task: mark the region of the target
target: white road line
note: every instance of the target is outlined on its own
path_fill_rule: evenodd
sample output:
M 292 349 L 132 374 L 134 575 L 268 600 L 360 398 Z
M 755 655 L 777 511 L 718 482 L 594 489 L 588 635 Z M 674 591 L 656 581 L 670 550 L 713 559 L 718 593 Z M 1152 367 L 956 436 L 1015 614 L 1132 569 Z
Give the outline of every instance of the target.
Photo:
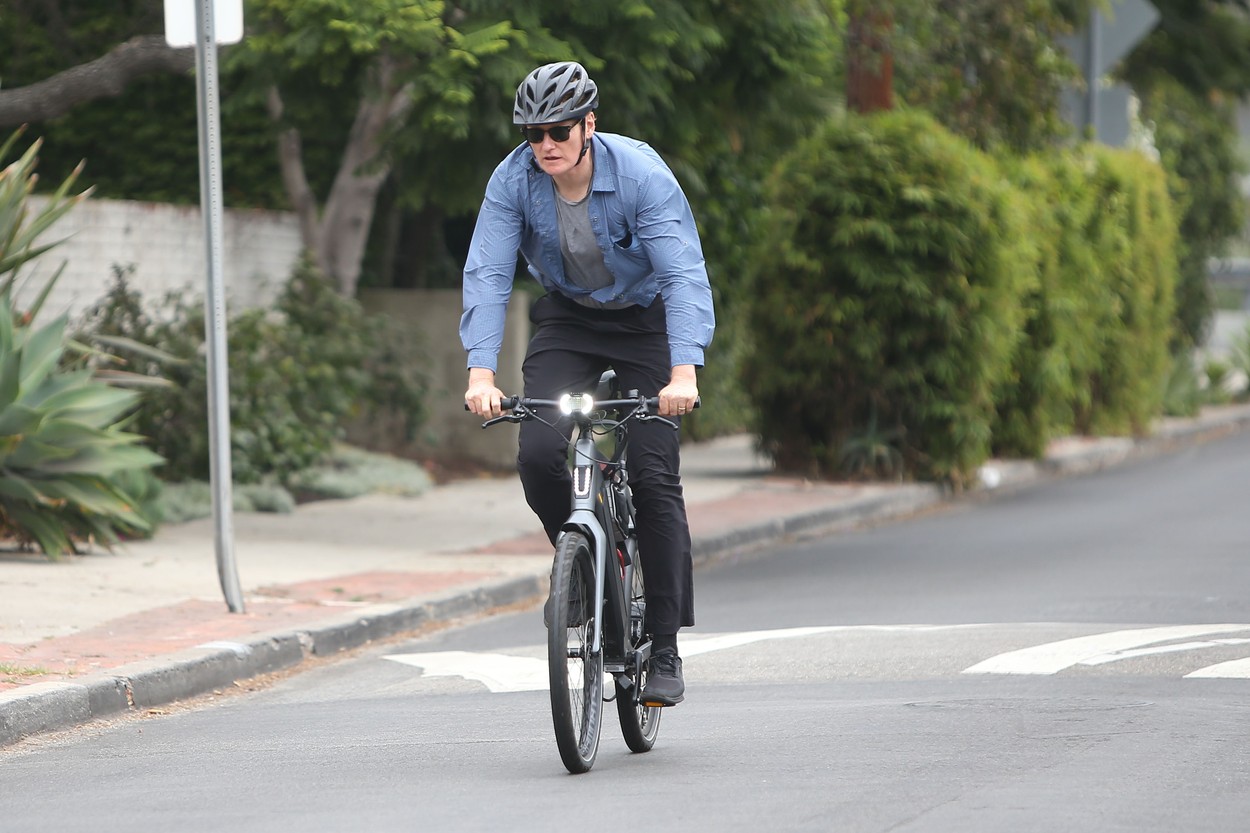
M 1243 679 L 1250 678 L 1250 658 L 1243 658 L 1219 663 L 1200 669 L 1185 675 L 1185 679 Z
M 514 692 L 546 690 L 549 684 L 546 658 L 524 657 L 498 653 L 448 651 L 442 652 L 384 655 L 384 659 L 421 668 L 425 677 L 459 677 L 480 682 L 493 692 Z M 765 630 L 737 633 L 682 636 L 681 653 L 684 658 L 767 640 L 796 638 L 838 631 L 918 632 L 982 626 L 976 625 L 933 626 L 929 625 L 899 625 L 895 626 L 834 626 Z
M 755 631 L 710 635 L 693 635 L 683 636 L 680 641 L 680 650 L 683 658 L 713 651 L 728 649 L 765 640 L 793 638 L 837 632 L 919 632 L 984 627 L 983 625 L 862 625 L 858 626 L 825 626 Z
M 382 658 L 423 669 L 425 677 L 459 677 L 480 682 L 493 692 L 513 692 L 546 690 L 549 686 L 547 660 L 543 659 L 513 656 L 495 653 L 481 653 L 456 651 L 426 653 L 387 655 Z
M 964 674 L 1000 674 L 1045 675 L 1054 674 L 1089 659 L 1174 640 L 1250 630 L 1250 624 L 1222 624 L 1211 625 L 1172 626 L 1123 630 L 1058 641 L 998 655 L 965 669 Z
M 1229 638 L 1204 641 L 1177 643 L 1103 654 L 1081 660 L 1079 664 L 1085 666 L 1095 666 L 1126 659 L 1170 653 L 1174 653 L 1213 647 L 1228 646 L 1250 644 L 1250 639 L 1242 638 Z
M 1195 639 L 1199 637 L 1250 631 L 1250 624 L 1215 624 L 1128 629 L 1058 641 L 1000 654 L 963 670 L 964 674 L 1052 675 L 1076 665 L 1097 666 L 1132 658 L 1224 646 L 1250 644 L 1250 638 Z M 439 652 L 386 655 L 382 658 L 422 669 L 424 677 L 456 677 L 478 682 L 493 692 L 545 691 L 549 685 L 546 657 L 480 652 L 447 651 Z M 763 641 L 800 638 L 831 633 L 918 633 L 967 629 L 1000 628 L 1004 625 L 967 624 L 959 625 L 890 625 L 806 627 L 717 634 L 691 634 L 681 637 L 683 658 L 736 648 Z M 1188 678 L 1250 678 L 1250 658 L 1216 664 L 1188 674 Z M 541 645 L 522 649 L 542 654 Z

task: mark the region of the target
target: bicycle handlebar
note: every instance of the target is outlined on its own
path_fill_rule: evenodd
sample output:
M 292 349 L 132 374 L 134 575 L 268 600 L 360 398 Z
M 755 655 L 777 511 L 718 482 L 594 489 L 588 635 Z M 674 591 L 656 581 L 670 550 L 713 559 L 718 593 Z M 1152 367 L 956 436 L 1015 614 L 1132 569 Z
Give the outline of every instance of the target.
M 635 418 L 642 420 L 660 420 L 676 430 L 680 426 L 666 418 L 658 415 L 659 397 L 645 397 L 639 396 L 633 398 L 593 401 L 593 411 L 625 410 L 629 412 L 623 417 L 622 422 Z M 510 396 L 501 399 L 501 407 L 507 413 L 484 421 L 481 427 L 486 428 L 501 422 L 520 422 L 531 418 L 546 422 L 535 414 L 535 409 L 544 408 L 560 408 L 562 403 L 558 400 L 551 400 Z M 700 407 L 701 400 L 697 396 L 694 403 L 694 408 Z M 470 411 L 468 403 L 464 403 L 465 410 Z
M 647 398 L 638 397 L 627 399 L 603 400 L 594 401 L 595 410 L 613 410 L 641 406 L 645 413 L 652 414 L 658 411 L 659 397 L 653 397 Z M 552 400 L 514 396 L 506 396 L 501 401 L 501 408 L 505 411 L 511 411 L 516 409 L 520 406 L 526 409 L 545 408 L 559 408 L 561 404 L 559 400 Z M 696 397 L 693 408 L 698 409 L 701 404 L 701 397 Z M 468 403 L 463 406 L 466 411 L 470 410 Z

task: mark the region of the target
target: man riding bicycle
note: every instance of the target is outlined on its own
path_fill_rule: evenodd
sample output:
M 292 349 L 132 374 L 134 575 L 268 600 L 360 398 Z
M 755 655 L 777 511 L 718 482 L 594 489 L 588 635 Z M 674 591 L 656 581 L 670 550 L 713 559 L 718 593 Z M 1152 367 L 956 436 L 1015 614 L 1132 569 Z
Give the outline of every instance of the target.
M 698 232 L 689 204 L 668 165 L 644 142 L 595 130 L 598 89 L 581 64 L 568 61 L 544 65 L 531 72 L 517 88 L 513 118 L 526 140 L 498 165 L 488 183 L 464 269 L 464 310 L 459 331 L 468 356 L 469 382 L 464 401 L 472 412 L 486 418 L 499 417 L 504 395 L 494 381 L 518 252 L 547 293 L 530 308 L 534 330 L 523 365 L 524 397 L 554 399 L 569 391 L 591 391 L 605 368 L 615 369 L 620 388 L 659 398 L 659 414 L 677 421 L 694 407 L 698 394 L 696 374 L 714 330 L 713 303 Z M 645 698 L 672 706 L 684 698 L 684 684 L 676 637 L 679 628 L 693 626 L 693 585 L 689 530 L 680 478 L 678 433 L 659 421 L 631 425 L 628 471 L 637 513 L 642 568 L 646 579 L 646 627 L 653 641 Z M 541 423 L 529 421 L 521 424 L 517 467 L 526 497 L 554 545 L 570 510 L 566 441 Z

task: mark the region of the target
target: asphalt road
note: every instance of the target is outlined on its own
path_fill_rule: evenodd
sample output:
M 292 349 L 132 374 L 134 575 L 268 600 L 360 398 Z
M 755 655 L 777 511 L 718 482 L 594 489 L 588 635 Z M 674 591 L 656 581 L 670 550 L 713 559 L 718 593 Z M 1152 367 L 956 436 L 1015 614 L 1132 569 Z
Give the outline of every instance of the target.
M 1250 816 L 1250 510 L 1250 432 L 1095 475 L 1055 481 L 896 523 L 776 548 L 707 569 L 697 577 L 699 627 L 683 636 L 688 702 L 666 711 L 654 752 L 629 754 L 613 724 L 606 725 L 598 763 L 588 776 L 567 776 L 554 749 L 543 682 L 543 633 L 538 609 L 473 623 L 418 641 L 396 643 L 286 679 L 265 690 L 108 727 L 90 727 L 0 752 L 0 832 L 97 831 L 101 826 L 186 831 L 523 831 L 620 826 L 689 831 L 1243 831 Z

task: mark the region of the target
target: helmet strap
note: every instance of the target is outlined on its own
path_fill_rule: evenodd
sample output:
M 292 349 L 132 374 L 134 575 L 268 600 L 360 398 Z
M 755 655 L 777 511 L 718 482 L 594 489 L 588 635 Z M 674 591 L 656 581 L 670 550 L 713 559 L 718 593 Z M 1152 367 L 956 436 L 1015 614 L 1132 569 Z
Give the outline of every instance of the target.
M 589 151 L 591 145 L 591 141 L 590 137 L 586 136 L 580 153 L 577 161 L 574 166 L 575 167 L 581 164 L 583 159 Z M 583 117 L 581 123 L 584 136 L 586 132 L 586 124 L 585 117 Z

